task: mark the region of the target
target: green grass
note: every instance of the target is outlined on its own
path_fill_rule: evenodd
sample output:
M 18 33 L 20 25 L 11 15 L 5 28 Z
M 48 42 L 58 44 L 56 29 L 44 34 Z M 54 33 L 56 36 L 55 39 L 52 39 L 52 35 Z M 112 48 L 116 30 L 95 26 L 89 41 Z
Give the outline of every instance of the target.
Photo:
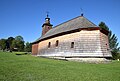
M 0 52 L 0 81 L 120 81 L 120 62 L 116 61 L 110 62 L 112 63 L 104 64 L 91 64 L 87 63 L 73 62 L 58 60 L 49 59 L 37 57 L 34 57 L 30 55 L 17 55 L 14 53 Z

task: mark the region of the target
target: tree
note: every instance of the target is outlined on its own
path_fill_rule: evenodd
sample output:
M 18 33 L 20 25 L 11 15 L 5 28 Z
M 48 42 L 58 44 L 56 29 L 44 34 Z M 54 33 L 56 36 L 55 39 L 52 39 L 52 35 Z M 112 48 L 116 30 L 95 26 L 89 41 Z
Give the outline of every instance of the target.
M 19 35 L 20 36 L 16 36 L 15 39 L 16 40 L 21 41 L 25 42 L 24 41 L 23 37 Z
M 32 44 L 28 42 L 26 42 L 25 49 L 26 52 L 31 52 L 32 46 Z
M 11 48 L 12 46 L 12 50 L 16 50 L 17 48 L 17 42 L 18 41 L 14 40 L 12 42 Z
M 118 44 L 120 43 L 117 42 L 118 40 L 116 35 L 114 34 L 112 34 L 112 32 L 104 22 L 101 22 L 99 25 L 99 27 L 104 29 L 108 31 L 109 31 L 108 37 L 109 41 L 109 44 L 113 58 L 114 59 L 118 59 L 119 55 L 119 52 L 118 54 L 120 47 L 118 47 Z
M 24 51 L 24 42 L 22 41 L 17 41 L 18 47 L 18 51 Z
M 108 31 L 109 31 L 109 29 L 107 25 L 103 22 L 100 22 L 99 27 L 104 29 Z
M 6 49 L 6 39 L 1 39 L 0 42 L 0 46 L 3 51 Z
M 12 50 L 12 41 L 15 40 L 13 37 L 8 37 L 7 42 L 7 49 Z
M 15 40 L 12 41 L 12 46 L 13 50 L 22 51 L 24 51 L 24 40 L 22 36 L 17 36 L 16 35 Z

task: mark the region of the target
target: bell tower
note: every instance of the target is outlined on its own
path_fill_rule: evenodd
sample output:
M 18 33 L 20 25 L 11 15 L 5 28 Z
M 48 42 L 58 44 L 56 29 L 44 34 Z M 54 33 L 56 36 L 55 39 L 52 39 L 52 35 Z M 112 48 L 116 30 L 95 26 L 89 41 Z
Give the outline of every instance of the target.
M 50 24 L 50 17 L 49 19 L 48 14 L 47 12 L 47 17 L 45 18 L 45 22 L 42 26 L 42 36 L 46 33 L 51 29 L 52 29 L 52 26 L 54 25 Z

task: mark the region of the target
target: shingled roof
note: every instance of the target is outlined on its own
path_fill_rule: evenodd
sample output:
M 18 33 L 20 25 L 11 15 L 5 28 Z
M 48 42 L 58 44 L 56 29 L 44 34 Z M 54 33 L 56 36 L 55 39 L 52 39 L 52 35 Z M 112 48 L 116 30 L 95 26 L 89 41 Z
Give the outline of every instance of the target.
M 77 17 L 72 19 L 58 25 L 49 30 L 49 31 L 38 39 L 34 42 L 32 43 L 38 42 L 42 40 L 50 37 L 61 33 L 71 31 L 82 28 L 96 27 L 98 27 L 96 25 L 87 19 L 83 16 L 79 16 Z

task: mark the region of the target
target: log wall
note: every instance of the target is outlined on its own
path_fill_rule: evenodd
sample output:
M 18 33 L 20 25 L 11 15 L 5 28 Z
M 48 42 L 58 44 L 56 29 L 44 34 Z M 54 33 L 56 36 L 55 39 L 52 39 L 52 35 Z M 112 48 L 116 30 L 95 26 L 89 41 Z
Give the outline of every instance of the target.
M 100 36 L 101 40 L 100 38 L 101 42 L 101 49 L 104 57 L 112 57 L 109 46 L 108 37 L 108 36 L 102 33 L 100 33 Z
M 38 56 L 56 56 L 71 57 L 104 57 L 105 55 L 110 56 L 110 54 L 107 49 L 110 47 L 108 46 L 109 47 L 105 47 L 106 43 L 108 44 L 107 36 L 101 33 L 100 30 L 81 30 L 81 31 L 74 33 L 68 34 L 50 39 L 39 42 L 38 49 Z M 74 42 L 74 46 L 75 47 L 71 48 L 71 43 Z M 57 40 L 59 41 L 58 46 L 56 46 L 56 42 Z M 50 47 L 48 47 L 49 42 L 51 43 Z M 105 42 L 102 42 L 103 41 Z

